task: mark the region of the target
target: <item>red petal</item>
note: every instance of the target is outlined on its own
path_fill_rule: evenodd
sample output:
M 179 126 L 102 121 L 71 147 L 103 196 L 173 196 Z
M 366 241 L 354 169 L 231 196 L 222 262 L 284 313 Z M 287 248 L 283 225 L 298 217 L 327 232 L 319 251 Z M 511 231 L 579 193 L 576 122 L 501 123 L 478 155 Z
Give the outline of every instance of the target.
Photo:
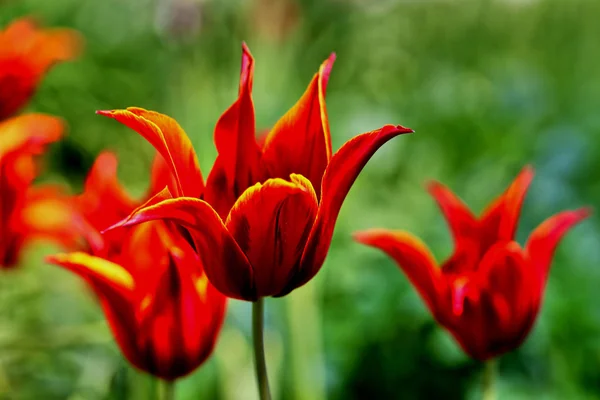
M 129 298 L 133 292 L 134 288 L 134 282 L 132 276 L 122 267 L 109 261 L 80 252 L 60 254 L 48 257 L 47 261 L 53 264 L 59 265 L 79 275 L 85 279 L 91 282 L 103 292 L 109 292 L 115 294 L 124 299 Z
M 109 261 L 83 253 L 71 253 L 69 254 L 60 254 L 48 257 L 47 261 L 53 264 L 61 266 L 77 274 L 89 282 L 99 296 L 103 308 L 116 340 L 127 359 L 140 368 L 144 368 L 143 361 L 135 343 L 136 333 L 136 326 L 133 313 L 134 291 L 134 282 L 132 276 L 122 267 Z
M 563 211 L 547 219 L 534 230 L 531 234 L 526 245 L 526 251 L 539 277 L 541 284 L 545 284 L 552 259 L 555 250 L 563 236 L 574 226 L 589 216 L 592 212 L 590 208 L 581 208 L 573 211 Z
M 472 238 L 476 233 L 476 219 L 462 200 L 453 193 L 445 186 L 437 182 L 431 182 L 428 186 L 428 190 L 431 195 L 437 202 L 440 209 L 445 217 L 452 234 L 457 245 L 465 239 Z
M 206 200 L 211 204 L 220 204 L 222 196 L 234 200 L 242 194 L 245 189 L 262 180 L 262 174 L 260 170 L 260 151 L 255 138 L 255 122 L 253 101 L 251 96 L 254 62 L 249 50 L 244 43 L 243 48 L 239 95 L 237 99 L 229 109 L 225 111 L 216 124 L 214 135 L 214 139 L 218 154 L 215 164 L 207 180 L 207 187 Z M 216 209 L 223 217 L 229 211 L 224 209 L 232 206 L 233 202 Z
M 167 186 L 169 189 L 170 193 L 177 193 L 177 183 L 174 176 L 164 158 L 157 152 L 152 164 L 151 175 L 151 180 L 149 192 L 149 196 L 153 196 L 161 191 Z
M 184 251 L 178 248 L 172 249 L 168 261 L 168 266 L 163 273 L 156 291 L 148 295 L 148 303 L 143 305 L 138 337 L 138 344 L 143 353 L 147 354 L 150 372 L 164 379 L 170 380 L 183 376 L 198 367 L 208 356 L 214 345 L 217 333 L 222 323 L 224 315 L 225 297 L 219 293 L 219 302 L 208 303 L 201 296 L 197 289 L 195 281 L 197 276 L 190 273 L 199 262 L 191 247 Z
M 476 293 L 464 300 L 463 313 L 449 323 L 449 327 L 467 353 L 472 357 L 479 360 L 485 360 L 515 349 L 523 342 L 534 323 L 540 299 L 540 290 L 530 265 L 526 259 L 524 252 L 516 242 L 502 242 L 491 247 L 482 260 L 476 275 L 471 275 L 468 283 Z
M 494 305 L 495 316 L 490 315 L 486 317 L 495 319 L 488 326 L 499 328 L 503 334 L 513 334 L 521 329 L 527 317 L 532 310 L 537 310 L 536 304 L 540 298 L 540 288 L 522 249 L 517 242 L 502 242 L 492 247 L 483 258 L 478 273 L 482 290 L 489 294 Z
M 31 19 L 23 18 L 14 22 L 0 33 L 0 119 L 6 118 L 16 112 L 25 105 L 34 92 L 38 82 L 53 63 L 70 59 L 80 52 L 82 39 L 77 32 L 66 29 L 59 29 L 45 30 L 39 29 Z
M 318 73 L 314 77 L 302 97 L 277 123 L 266 138 L 263 153 L 263 159 L 271 177 L 286 178 L 293 172 L 307 177 L 320 195 L 320 186 L 323 175 L 331 156 L 331 141 L 325 103 L 325 97 L 326 87 L 336 54 L 332 54 L 321 66 Z
M 55 117 L 43 114 L 32 113 L 19 116 L 8 119 L 0 123 L 0 157 L 14 151 L 22 151 L 33 154 L 38 154 L 42 152 L 47 144 L 54 142 L 60 139 L 63 133 L 64 125 L 60 118 Z
M 484 212 L 481 218 L 481 225 L 488 245 L 500 240 L 505 240 L 510 241 L 514 239 L 520 215 L 522 205 L 529 187 L 534 176 L 534 171 L 532 167 L 526 166 L 519 174 L 513 182 L 505 192 L 493 202 L 491 206 Z
M 163 201 L 148 207 L 135 210 L 128 218 L 113 226 L 108 230 L 160 219 L 173 221 L 189 230 L 194 240 L 196 248 L 210 282 L 222 293 L 230 297 L 247 300 L 255 300 L 256 296 L 253 281 L 253 272 L 248 260 L 224 225 L 221 219 L 208 203 L 201 200 L 190 198 L 178 198 Z
M 276 295 L 282 293 L 297 271 L 304 247 L 316 215 L 318 206 L 316 196 L 310 181 L 299 175 L 291 175 L 292 183 L 278 178 L 268 180 L 263 184 L 258 183 L 244 192 L 233 207 L 226 223 L 227 228 L 235 239 L 253 267 L 256 292 L 259 297 Z
M 436 316 L 438 312 L 438 299 L 441 295 L 442 285 L 440 270 L 436 266 L 436 262 L 426 245 L 417 238 L 406 232 L 396 231 L 397 232 L 380 229 L 374 229 L 369 231 L 354 233 L 354 239 L 363 244 L 377 248 L 383 251 L 394 260 L 407 276 L 410 281 L 417 290 L 430 310 Z
M 321 188 L 321 196 L 317 216 L 303 254 L 298 278 L 292 283 L 293 287 L 289 290 L 302 285 L 310 280 L 317 273 L 324 261 L 328 251 L 336 221 L 342 204 L 353 183 L 362 169 L 377 149 L 392 138 L 404 133 L 412 133 L 411 129 L 400 126 L 387 125 L 377 130 L 359 135 L 345 143 L 332 158 L 323 176 Z
M 68 248 L 74 249 L 78 243 L 79 235 L 81 231 L 81 217 L 74 209 L 71 199 L 64 194 L 59 187 L 47 185 L 43 185 L 30 188 L 27 193 L 23 208 L 20 212 L 20 228 L 25 235 L 32 237 L 40 237 L 54 241 Z
M 94 226 L 96 230 L 100 231 L 128 216 L 131 211 L 135 208 L 137 204 L 127 193 L 119 181 L 117 175 L 118 162 L 116 156 L 110 152 L 103 152 L 96 159 L 86 179 L 83 193 L 76 198 L 76 202 L 79 209 L 92 226 Z
M 199 198 L 202 194 L 205 187 L 197 158 L 192 145 L 187 135 L 175 120 L 165 115 L 139 108 L 132 108 L 125 110 L 97 111 L 97 113 L 114 119 L 134 130 L 144 137 L 164 158 L 171 169 L 177 183 L 178 189 L 175 195 Z

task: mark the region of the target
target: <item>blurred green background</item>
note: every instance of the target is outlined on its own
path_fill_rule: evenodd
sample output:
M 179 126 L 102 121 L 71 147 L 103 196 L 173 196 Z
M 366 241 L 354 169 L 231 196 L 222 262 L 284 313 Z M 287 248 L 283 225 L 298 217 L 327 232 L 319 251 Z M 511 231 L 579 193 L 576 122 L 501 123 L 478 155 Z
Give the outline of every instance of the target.
M 256 59 L 254 94 L 258 128 L 269 128 L 299 98 L 321 62 L 334 50 L 338 55 L 326 97 L 335 149 L 353 135 L 390 123 L 408 125 L 418 133 L 392 140 L 372 159 L 345 201 L 327 261 L 315 279 L 286 298 L 267 300 L 267 350 L 271 379 L 278 398 L 301 400 L 342 399 L 478 399 L 482 365 L 469 360 L 446 333 L 437 326 L 404 276 L 384 254 L 351 241 L 351 231 L 372 227 L 407 229 L 422 237 L 440 261 L 451 253 L 451 241 L 444 220 L 422 186 L 430 178 L 446 183 L 478 212 L 505 188 L 525 164 L 534 164 L 537 174 L 525 204 L 517 238 L 522 244 L 533 227 L 555 212 L 587 204 L 597 206 L 600 193 L 600 4 L 597 0 L 505 0 L 501 1 L 373 0 L 0 0 L 0 27 L 19 16 L 34 14 L 48 26 L 74 27 L 86 37 L 86 51 L 78 61 L 57 65 L 43 82 L 28 108 L 64 117 L 69 126 L 68 137 L 49 151 L 42 181 L 61 181 L 77 194 L 94 159 L 102 149 L 112 149 L 120 156 L 120 177 L 135 195 L 145 192 L 153 151 L 142 138 L 111 120 L 95 115 L 94 110 L 141 106 L 174 116 L 192 138 L 206 177 L 215 155 L 211 132 L 218 117 L 236 98 L 242 40 L 247 42 Z M 43 263 L 43 254 L 56 250 L 39 244 L 26 254 L 20 269 L 0 274 L 0 399 L 151 399 L 155 382 L 126 365 L 113 343 L 98 306 L 82 281 L 68 273 Z M 522 348 L 499 359 L 499 399 L 600 399 L 600 221 L 594 216 L 570 233 L 557 251 L 539 320 Z M 225 327 L 212 360 L 179 384 L 177 399 L 256 399 L 250 348 L 250 304 L 232 300 Z

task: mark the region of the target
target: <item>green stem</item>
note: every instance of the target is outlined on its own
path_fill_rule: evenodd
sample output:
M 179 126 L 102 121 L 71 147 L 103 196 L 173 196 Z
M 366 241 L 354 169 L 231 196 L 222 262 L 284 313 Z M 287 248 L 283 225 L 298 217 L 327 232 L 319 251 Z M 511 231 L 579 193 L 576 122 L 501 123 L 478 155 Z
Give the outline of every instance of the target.
M 485 364 L 483 378 L 483 400 L 496 400 L 495 380 L 496 376 L 496 361 L 493 359 L 486 361 Z
M 159 380 L 158 393 L 158 400 L 174 400 L 175 398 L 175 382 L 173 381 L 167 381 Z
M 253 303 L 252 310 L 252 320 L 253 340 L 254 350 L 255 368 L 260 400 L 271 400 L 265 357 L 263 333 L 264 317 L 264 300 L 262 297 Z

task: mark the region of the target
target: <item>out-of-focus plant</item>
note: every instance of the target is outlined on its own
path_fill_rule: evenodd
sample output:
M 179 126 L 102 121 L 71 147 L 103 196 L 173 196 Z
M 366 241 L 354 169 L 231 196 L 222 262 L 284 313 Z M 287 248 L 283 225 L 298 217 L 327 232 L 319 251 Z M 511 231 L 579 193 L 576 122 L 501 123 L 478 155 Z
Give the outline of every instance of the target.
M 418 239 L 408 232 L 379 229 L 356 233 L 355 237 L 359 242 L 381 249 L 395 260 L 422 297 L 436 320 L 450 332 L 465 352 L 475 359 L 487 362 L 487 368 L 492 369 L 493 358 L 515 349 L 524 341 L 532 327 L 539 311 L 554 251 L 562 238 L 572 227 L 590 215 L 589 209 L 562 212 L 549 218 L 534 230 L 523 249 L 514 239 L 522 205 L 533 176 L 533 169 L 526 167 L 507 190 L 486 209 L 481 217 L 476 218 L 460 199 L 440 183 L 433 183 L 428 187 L 446 219 L 454 238 L 455 250 L 451 257 L 438 268 L 437 263 L 427 247 Z M 484 398 L 488 400 L 494 399 L 491 371 L 486 371 Z
M 117 179 L 117 158 L 111 153 L 103 153 L 98 157 L 86 181 L 84 193 L 73 199 L 78 211 L 85 222 L 80 230 L 90 246 L 88 251 L 51 256 L 48 260 L 74 272 L 87 281 L 97 295 L 116 340 L 126 358 L 136 367 L 166 381 L 164 399 L 174 398 L 174 381 L 194 370 L 208 358 L 213 349 L 224 319 L 226 298 L 209 283 L 200 260 L 189 241 L 172 223 L 157 221 L 102 235 L 100 231 L 125 217 L 145 201 L 137 202 L 130 198 Z M 150 188 L 147 199 L 160 192 L 161 188 L 176 185 L 179 181 L 161 155 L 157 155 L 153 164 Z M 197 165 L 196 158 L 188 160 Z M 164 119 L 167 124 L 175 122 Z

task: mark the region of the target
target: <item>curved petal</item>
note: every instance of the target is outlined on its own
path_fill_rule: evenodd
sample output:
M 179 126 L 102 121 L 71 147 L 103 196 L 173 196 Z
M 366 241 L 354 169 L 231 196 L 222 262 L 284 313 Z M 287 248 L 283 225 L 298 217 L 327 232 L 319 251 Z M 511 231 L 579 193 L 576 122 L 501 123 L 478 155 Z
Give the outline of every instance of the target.
M 171 169 L 177 183 L 177 196 L 183 196 L 200 198 L 204 189 L 203 179 L 194 149 L 187 135 L 175 120 L 163 114 L 134 107 L 131 107 L 125 110 L 97 111 L 98 114 L 112 118 L 134 130 L 144 137 L 164 158 Z
M 119 265 L 104 259 L 81 252 L 63 253 L 47 257 L 47 262 L 61 266 L 77 274 L 92 283 L 95 287 L 99 288 L 100 292 L 113 294 L 123 299 L 127 299 L 131 297 L 134 289 L 134 281 L 129 272 Z
M 253 268 L 256 293 L 259 297 L 276 295 L 282 292 L 297 271 L 305 244 L 316 215 L 318 206 L 316 196 L 310 181 L 299 175 L 291 175 L 292 183 L 278 178 L 268 180 L 263 184 L 258 183 L 245 191 L 232 208 L 226 223 L 227 228 L 245 254 Z
M 117 342 L 127 359 L 140 368 L 144 370 L 144 365 L 135 342 L 136 334 L 136 326 L 134 318 L 134 310 L 135 298 L 134 294 L 135 284 L 131 275 L 121 266 L 104 259 L 80 252 L 76 253 L 62 254 L 47 257 L 48 262 L 62 267 L 75 273 L 90 283 L 98 296 L 109 324 Z
M 208 177 L 206 199 L 211 204 L 218 204 L 222 202 L 221 198 L 236 199 L 249 187 L 263 179 L 260 164 L 261 153 L 255 139 L 255 121 L 253 101 L 251 95 L 253 78 L 254 60 L 247 46 L 243 43 L 242 50 L 242 66 L 238 99 L 222 115 L 215 126 L 214 139 L 218 154 L 215 164 Z M 223 211 L 234 204 L 232 203 L 216 208 L 220 215 L 226 215 L 229 210 Z
M 493 202 L 491 206 L 482 214 L 481 220 L 482 234 L 486 237 L 488 244 L 501 240 L 512 241 L 514 237 L 517 227 L 523 202 L 534 175 L 534 169 L 530 166 L 526 166 L 519 174 L 505 192 Z
M 405 133 L 411 133 L 413 130 L 400 126 L 386 125 L 380 129 L 359 135 L 345 143 L 332 158 L 323 176 L 321 187 L 321 195 L 318 212 L 302 257 L 300 269 L 296 279 L 292 282 L 290 291 L 306 283 L 317 273 L 324 261 L 330 245 L 336 220 L 343 202 L 352 185 L 360 172 L 377 149 L 392 138 Z
M 169 188 L 170 193 L 177 193 L 177 185 L 174 176 L 164 158 L 157 152 L 152 163 L 151 174 L 151 181 L 148 195 L 153 196 L 162 191 L 165 187 Z
M 20 228 L 24 235 L 31 237 L 42 237 L 46 239 L 55 241 L 65 247 L 74 249 L 77 246 L 79 237 L 84 228 L 82 218 L 74 209 L 71 199 L 64 194 L 59 187 L 47 185 L 30 187 L 27 193 L 23 208 L 21 211 Z
M 76 197 L 76 203 L 80 211 L 94 228 L 99 231 L 113 224 L 126 217 L 137 205 L 137 204 L 128 194 L 119 181 L 117 175 L 118 162 L 116 157 L 113 153 L 105 151 L 100 154 L 96 159 L 87 176 L 84 187 L 84 192 L 80 195 Z
M 263 159 L 271 177 L 286 178 L 292 173 L 297 173 L 307 177 L 320 194 L 320 184 L 326 167 L 331 158 L 331 140 L 325 102 L 325 93 L 329 77 L 336 55 L 332 54 L 321 66 L 318 73 L 314 77 L 302 97 L 276 124 L 267 137 L 263 149 Z
M 188 229 L 194 240 L 195 246 L 210 281 L 220 292 L 230 297 L 246 300 L 256 300 L 252 268 L 244 254 L 224 225 L 221 219 L 208 203 L 196 198 L 180 198 L 165 200 L 157 204 L 135 210 L 129 217 L 108 229 L 109 230 L 155 220 L 171 220 Z
M 563 236 L 572 228 L 577 224 L 589 216 L 592 212 L 590 208 L 581 208 L 573 211 L 563 211 L 547 219 L 532 232 L 526 244 L 526 252 L 538 275 L 541 285 L 545 284 L 552 259 L 555 250 Z
M 516 242 L 503 242 L 493 245 L 486 253 L 476 274 L 471 276 L 467 284 L 475 293 L 463 299 L 463 312 L 458 314 L 450 327 L 465 351 L 475 359 L 485 360 L 514 349 L 520 345 L 527 335 L 535 320 L 540 299 L 540 292 L 538 284 L 522 249 Z
M 60 139 L 64 130 L 64 124 L 61 118 L 48 115 L 36 113 L 30 113 L 8 119 L 0 123 L 0 158 L 5 155 L 14 151 L 22 151 L 33 154 L 38 154 L 42 152 L 47 144 L 54 142 Z
M 24 106 L 33 94 L 39 81 L 47 70 L 55 63 L 73 58 L 81 51 L 81 36 L 74 31 L 66 29 L 57 29 L 47 30 L 39 29 L 31 18 L 23 18 L 14 22 L 0 33 L 0 120 L 15 113 Z
M 514 324 L 523 323 L 524 319 L 533 310 L 537 309 L 534 302 L 540 300 L 540 288 L 534 274 L 524 253 L 519 244 L 513 241 L 499 243 L 491 248 L 481 261 L 481 265 L 478 271 L 480 289 L 489 294 L 494 305 L 495 316 L 487 316 L 495 319 L 488 325 L 496 327 L 506 334 L 520 330 Z
M 437 315 L 439 311 L 438 306 L 439 291 L 442 289 L 442 277 L 440 271 L 436 266 L 436 262 L 432 254 L 423 242 L 409 233 L 401 231 L 392 231 L 380 229 L 373 229 L 367 231 L 354 233 L 354 238 L 357 242 L 380 249 L 393 259 L 404 272 L 433 314 Z
M 427 186 L 428 192 L 436 201 L 441 211 L 445 218 L 453 236 L 456 245 L 458 245 L 466 239 L 472 238 L 476 233 L 476 219 L 463 201 L 444 185 L 438 182 L 430 182 Z
M 6 57 L 7 55 L 22 56 L 35 67 L 35 71 L 40 73 L 45 71 L 53 64 L 57 62 L 70 60 L 80 54 L 82 46 L 82 38 L 80 34 L 74 30 L 61 28 L 45 29 L 39 28 L 34 19 L 25 17 L 12 22 L 3 32 L 0 32 L 0 56 Z
M 216 340 L 216 334 L 222 323 L 224 315 L 225 296 L 219 294 L 221 302 L 210 304 L 216 308 L 210 308 L 199 294 L 194 280 L 196 276 L 190 273 L 194 266 L 188 263 L 197 264 L 199 260 L 190 247 L 187 251 L 177 248 L 170 250 L 167 267 L 163 273 L 156 291 L 148 296 L 141 313 L 138 344 L 148 359 L 146 364 L 152 369 L 152 373 L 164 379 L 171 380 L 187 374 L 193 370 L 207 358 Z

